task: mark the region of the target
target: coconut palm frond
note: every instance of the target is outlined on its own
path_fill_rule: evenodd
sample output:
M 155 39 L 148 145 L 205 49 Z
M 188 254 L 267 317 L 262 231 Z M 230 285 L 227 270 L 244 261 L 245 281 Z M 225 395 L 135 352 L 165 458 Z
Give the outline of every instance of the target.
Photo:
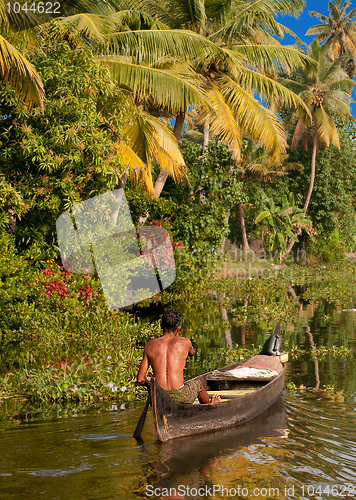
M 113 23 L 108 17 L 97 14 L 87 13 L 79 13 L 62 18 L 57 21 L 60 26 L 66 29 L 69 35 L 74 28 L 75 32 L 85 36 L 90 39 L 100 44 L 104 44 L 106 42 L 108 34 L 110 33 L 113 27 Z
M 339 135 L 336 127 L 331 117 L 326 111 L 322 105 L 314 112 L 314 119 L 319 141 L 325 143 L 328 147 L 331 141 L 339 150 L 340 148 Z
M 331 19 L 327 16 L 319 13 L 315 11 L 308 11 L 308 13 L 310 16 L 318 18 L 322 23 L 327 24 L 331 24 Z
M 11 44 L 4 38 L 0 35 L 0 72 L 3 83 L 8 83 L 14 90 L 18 98 L 30 109 L 36 106 L 43 110 L 44 88 L 39 75 L 32 64 Z
M 310 112 L 304 102 L 299 95 L 290 90 L 277 81 L 262 74 L 250 70 L 246 68 L 239 81 L 240 85 L 244 88 L 250 91 L 257 91 L 263 99 L 278 99 L 281 104 L 294 108 L 301 106 L 305 109 L 308 114 Z
M 203 64 L 208 65 L 217 59 L 229 67 L 235 66 L 241 64 L 241 57 L 236 56 L 229 51 L 222 48 L 206 38 L 198 34 L 191 31 L 181 30 L 134 30 L 115 33 L 111 40 L 109 49 L 109 53 L 136 57 L 139 64 L 143 61 L 150 65 L 156 63 L 160 58 L 168 56 L 174 57 L 179 61 L 185 61 L 193 65 Z
M 121 29 L 127 26 L 132 27 L 138 24 L 144 23 L 146 29 L 151 29 L 168 30 L 170 29 L 168 25 L 162 22 L 155 16 L 153 16 L 141 9 L 132 9 L 127 9 L 118 11 L 111 15 L 111 20 L 115 23 L 116 29 L 123 30 Z
M 125 167 L 138 172 L 146 168 L 145 164 L 133 150 L 123 141 L 121 141 L 118 146 L 117 151 L 118 155 L 119 155 L 121 160 L 121 164 Z
M 195 73 L 186 69 L 185 73 L 177 71 L 164 70 L 143 65 L 134 64 L 123 58 L 118 56 L 102 56 L 99 60 L 111 68 L 114 77 L 120 85 L 130 88 L 134 94 L 143 97 L 152 96 L 159 104 L 167 109 L 172 113 L 176 113 L 183 109 L 187 109 L 191 104 L 209 106 L 202 84 Z
M 335 92 L 332 96 L 326 96 L 324 99 L 325 107 L 331 112 L 346 118 L 352 118 L 350 110 L 350 102 L 345 102 L 344 93 L 339 94 Z M 347 97 L 351 97 L 348 94 Z M 350 100 L 353 101 L 353 99 Z
M 136 114 L 124 130 L 124 138 L 126 143 L 145 164 L 145 167 L 133 174 L 137 177 L 141 176 L 142 183 L 152 196 L 154 193 L 151 172 L 152 159 L 155 158 L 157 162 L 166 172 L 176 180 L 180 180 L 185 178 L 184 168 L 185 164 L 173 134 L 169 131 L 159 119 L 155 118 L 140 110 L 136 110 Z
M 294 46 L 269 45 L 255 44 L 243 44 L 239 45 L 234 45 L 231 52 L 240 54 L 245 56 L 248 64 L 263 71 L 275 71 L 278 69 L 284 70 L 288 73 L 292 70 L 298 68 L 298 67 L 311 68 L 315 67 L 315 60 L 308 55 L 303 53 Z
M 236 82 L 226 76 L 221 78 L 221 92 L 238 121 L 242 131 L 250 135 L 269 155 L 275 162 L 279 162 L 286 151 L 287 142 L 284 129 L 282 124 L 272 112 L 266 108 Z
M 210 133 L 214 136 L 219 135 L 223 141 L 227 143 L 233 154 L 233 156 L 236 160 L 240 160 L 240 157 L 242 138 L 241 130 L 239 125 L 233 114 L 231 109 L 227 104 L 223 96 L 216 85 L 211 80 L 209 83 L 209 100 L 214 111 L 210 115 Z M 202 122 L 206 117 L 204 114 Z
M 252 41 L 257 38 L 253 35 L 257 32 L 264 42 L 270 35 L 282 38 L 285 32 L 300 40 L 291 30 L 275 20 L 275 16 L 287 10 L 287 5 L 282 6 L 282 2 L 277 2 L 266 0 L 256 0 L 250 3 L 242 2 L 239 3 L 234 15 L 218 30 L 209 37 L 214 41 L 220 40 L 225 41 L 243 40 L 244 41 L 248 40 Z M 292 10 L 290 6 L 289 12 Z
M 331 32 L 331 28 L 330 26 L 326 26 L 322 24 L 318 24 L 313 26 L 309 28 L 305 34 L 307 36 L 318 36 L 320 41 L 322 41 L 329 36 Z
M 172 132 L 164 126 L 164 124 L 157 118 L 147 114 L 146 117 L 147 121 L 152 125 L 156 132 L 156 144 L 155 148 L 157 151 L 154 156 L 160 165 L 159 157 L 163 159 L 162 160 L 167 167 L 162 164 L 162 168 L 171 176 L 176 180 L 179 180 L 184 177 L 183 170 L 185 163 L 175 138 Z

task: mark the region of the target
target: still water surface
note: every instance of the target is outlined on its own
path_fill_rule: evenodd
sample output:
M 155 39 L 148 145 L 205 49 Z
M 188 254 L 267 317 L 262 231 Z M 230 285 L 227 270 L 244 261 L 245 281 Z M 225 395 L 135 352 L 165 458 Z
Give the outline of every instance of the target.
M 356 376 L 353 364 L 353 356 L 343 359 L 326 358 L 318 360 L 307 356 L 301 360 L 289 362 L 287 379 L 299 388 L 296 392 L 285 392 L 281 400 L 266 413 L 249 422 L 238 427 L 200 436 L 185 438 L 162 444 L 157 441 L 151 413 L 148 414 L 143 433 L 143 444 L 139 445 L 131 436 L 142 411 L 143 403 L 130 404 L 122 407 L 112 404 L 79 410 L 75 408 L 66 412 L 36 412 L 19 403 L 2 403 L 0 410 L 0 500 L 101 500 L 136 499 L 156 492 L 166 498 L 202 498 L 317 499 L 356 498 Z M 356 349 L 356 324 L 353 313 L 341 313 L 325 326 L 325 310 L 320 314 L 316 310 L 306 324 L 311 326 L 311 331 L 317 345 L 337 345 L 341 338 L 342 344 Z M 200 321 L 209 330 L 209 322 L 220 331 L 220 337 L 214 342 L 212 335 L 208 349 L 213 350 L 223 342 L 226 329 L 216 316 L 203 313 Z M 299 344 L 303 348 L 310 341 L 303 322 L 298 331 L 298 324 L 290 334 L 300 335 Z M 334 385 L 334 393 L 305 391 L 300 386 L 315 387 L 318 381 L 320 388 L 324 385 Z M 242 332 L 247 344 L 255 341 L 252 333 L 231 330 L 231 338 L 241 339 Z M 194 329 L 199 315 L 197 311 L 191 324 L 185 323 L 186 330 Z M 255 335 L 263 335 L 257 329 Z

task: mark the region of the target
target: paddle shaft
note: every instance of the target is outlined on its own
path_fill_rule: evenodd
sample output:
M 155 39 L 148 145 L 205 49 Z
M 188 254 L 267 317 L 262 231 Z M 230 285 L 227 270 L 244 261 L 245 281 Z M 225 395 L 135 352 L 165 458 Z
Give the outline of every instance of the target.
M 145 421 L 151 398 L 150 395 L 150 389 L 148 389 L 148 396 L 145 405 L 138 423 L 134 432 L 133 437 L 137 439 L 141 437 L 141 435 Z

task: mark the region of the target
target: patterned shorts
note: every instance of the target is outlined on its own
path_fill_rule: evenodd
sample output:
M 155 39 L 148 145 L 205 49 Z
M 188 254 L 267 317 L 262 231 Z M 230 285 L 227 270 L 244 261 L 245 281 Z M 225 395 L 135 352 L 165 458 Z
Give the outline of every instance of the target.
M 194 402 L 197 397 L 200 390 L 201 386 L 200 382 L 196 380 L 192 380 L 187 382 L 180 388 L 172 390 L 167 390 L 168 394 L 175 400 L 181 403 L 186 403 L 190 404 Z

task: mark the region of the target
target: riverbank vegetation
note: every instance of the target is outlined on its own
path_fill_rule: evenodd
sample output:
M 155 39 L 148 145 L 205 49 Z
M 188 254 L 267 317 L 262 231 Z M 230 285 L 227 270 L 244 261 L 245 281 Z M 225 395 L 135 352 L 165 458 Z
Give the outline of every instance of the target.
M 0 398 L 20 396 L 39 401 L 129 400 L 141 392 L 134 382 L 144 343 L 159 333 L 159 315 L 164 307 L 182 306 L 188 315 L 195 301 L 214 294 L 212 309 L 241 332 L 252 325 L 264 325 L 255 345 L 247 348 L 242 341 L 234 351 L 227 329 L 221 331 L 221 340 L 192 331 L 192 337 L 199 350 L 189 374 L 255 352 L 278 320 L 284 325 L 286 347 L 292 350 L 301 343 L 296 333 L 306 306 L 328 304 L 325 323 L 342 309 L 352 309 L 354 265 L 343 257 L 356 251 L 356 169 L 355 128 L 350 111 L 355 61 L 346 39 L 319 34 L 309 47 L 280 45 L 279 38 L 288 30 L 275 19 L 281 14 L 297 15 L 304 2 L 269 0 L 261 6 L 237 2 L 222 6 L 206 0 L 189 13 L 181 2 L 157 3 L 141 0 L 126 10 L 116 2 L 94 2 L 89 16 L 80 3 L 66 6 L 59 19 L 8 15 L 4 10 L 0 44 L 14 50 L 2 53 L 0 96 Z M 83 201 L 117 188 L 124 188 L 134 224 L 167 228 L 173 242 L 177 279 L 167 290 L 136 305 L 132 311 L 108 311 L 97 274 L 72 274 L 60 260 L 55 221 L 66 210 Z M 314 356 L 352 355 L 347 339 L 340 345 L 309 345 L 304 350 Z M 338 2 L 331 16 L 346 17 Z M 209 357 L 210 346 L 217 350 Z

